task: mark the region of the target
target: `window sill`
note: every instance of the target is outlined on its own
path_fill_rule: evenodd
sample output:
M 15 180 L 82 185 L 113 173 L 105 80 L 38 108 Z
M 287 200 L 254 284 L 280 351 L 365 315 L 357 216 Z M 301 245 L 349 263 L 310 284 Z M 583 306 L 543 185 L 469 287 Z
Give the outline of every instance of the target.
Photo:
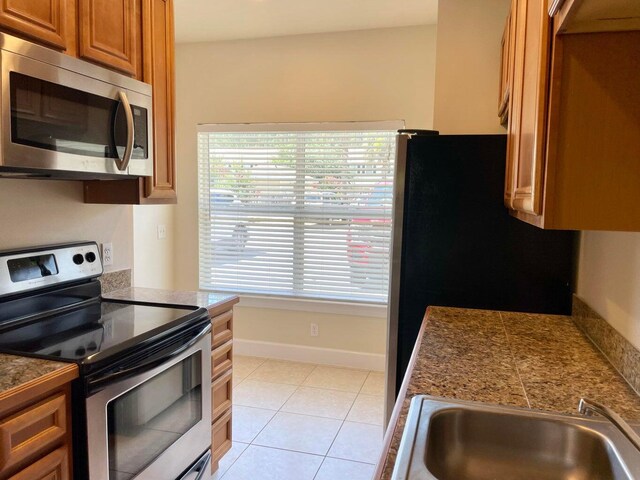
M 241 294 L 238 307 L 261 308 L 298 311 L 357 316 L 383 318 L 387 318 L 387 304 L 382 304 L 379 305 L 349 302 L 344 302 L 325 300 L 318 300 L 287 298 L 280 298 L 256 295 Z

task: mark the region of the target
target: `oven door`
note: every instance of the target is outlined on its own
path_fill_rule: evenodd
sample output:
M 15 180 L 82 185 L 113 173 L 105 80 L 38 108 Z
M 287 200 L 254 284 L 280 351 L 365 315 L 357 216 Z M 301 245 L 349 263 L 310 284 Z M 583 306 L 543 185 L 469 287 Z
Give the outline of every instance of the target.
M 153 147 L 150 138 L 152 127 L 152 97 L 93 77 L 3 49 L 1 56 L 2 72 L 2 153 L 0 163 L 4 169 L 18 172 L 48 174 L 53 177 L 108 178 L 123 175 L 152 176 Z M 102 69 L 95 67 L 91 73 L 101 73 Z
M 173 480 L 193 464 L 211 445 L 211 370 L 210 361 L 211 343 L 210 324 L 189 343 L 188 347 L 159 366 L 157 360 L 150 362 L 153 366 L 125 379 L 104 384 L 101 390 L 86 399 L 89 474 L 91 480 Z M 111 376 L 117 377 L 123 373 L 119 371 Z

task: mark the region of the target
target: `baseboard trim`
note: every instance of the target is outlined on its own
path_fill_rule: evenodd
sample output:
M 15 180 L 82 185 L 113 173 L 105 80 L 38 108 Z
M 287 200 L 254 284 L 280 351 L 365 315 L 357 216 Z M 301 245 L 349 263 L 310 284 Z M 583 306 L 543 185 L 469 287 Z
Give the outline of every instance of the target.
M 378 371 L 384 371 L 386 363 L 385 355 L 344 350 L 270 342 L 259 341 L 234 338 L 233 343 L 234 354 L 263 357 L 276 359 L 345 367 Z

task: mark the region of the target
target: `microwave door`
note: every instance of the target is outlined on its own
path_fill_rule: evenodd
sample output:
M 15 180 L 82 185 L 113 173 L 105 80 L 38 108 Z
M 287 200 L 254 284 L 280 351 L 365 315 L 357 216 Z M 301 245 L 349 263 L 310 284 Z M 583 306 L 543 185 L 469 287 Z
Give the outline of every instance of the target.
M 116 178 L 122 175 L 148 176 L 153 174 L 152 145 L 148 137 L 152 129 L 151 95 L 141 93 L 3 50 L 1 54 L 2 82 L 2 117 L 0 166 L 4 171 L 43 172 L 49 176 L 61 178 Z

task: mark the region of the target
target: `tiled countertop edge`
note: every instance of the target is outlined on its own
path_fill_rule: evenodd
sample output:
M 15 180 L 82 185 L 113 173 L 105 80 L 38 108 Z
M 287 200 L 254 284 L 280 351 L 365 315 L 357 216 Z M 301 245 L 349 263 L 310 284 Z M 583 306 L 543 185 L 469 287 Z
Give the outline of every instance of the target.
M 572 317 L 574 322 L 578 327 L 592 342 L 636 392 L 640 394 L 640 352 L 602 317 L 578 296 L 573 295 Z
M 404 428 L 404 421 L 407 420 L 402 418 L 402 412 L 406 402 L 408 389 L 411 378 L 411 374 L 406 374 L 402 383 L 383 438 L 383 445 L 380 459 L 377 466 L 372 480 L 379 480 L 383 478 L 389 456 L 394 440 L 397 431 Z M 412 352 L 407 368 L 406 372 L 412 372 L 415 367 L 417 359 L 420 353 L 423 338 L 426 328 L 429 309 L 427 309 Z

